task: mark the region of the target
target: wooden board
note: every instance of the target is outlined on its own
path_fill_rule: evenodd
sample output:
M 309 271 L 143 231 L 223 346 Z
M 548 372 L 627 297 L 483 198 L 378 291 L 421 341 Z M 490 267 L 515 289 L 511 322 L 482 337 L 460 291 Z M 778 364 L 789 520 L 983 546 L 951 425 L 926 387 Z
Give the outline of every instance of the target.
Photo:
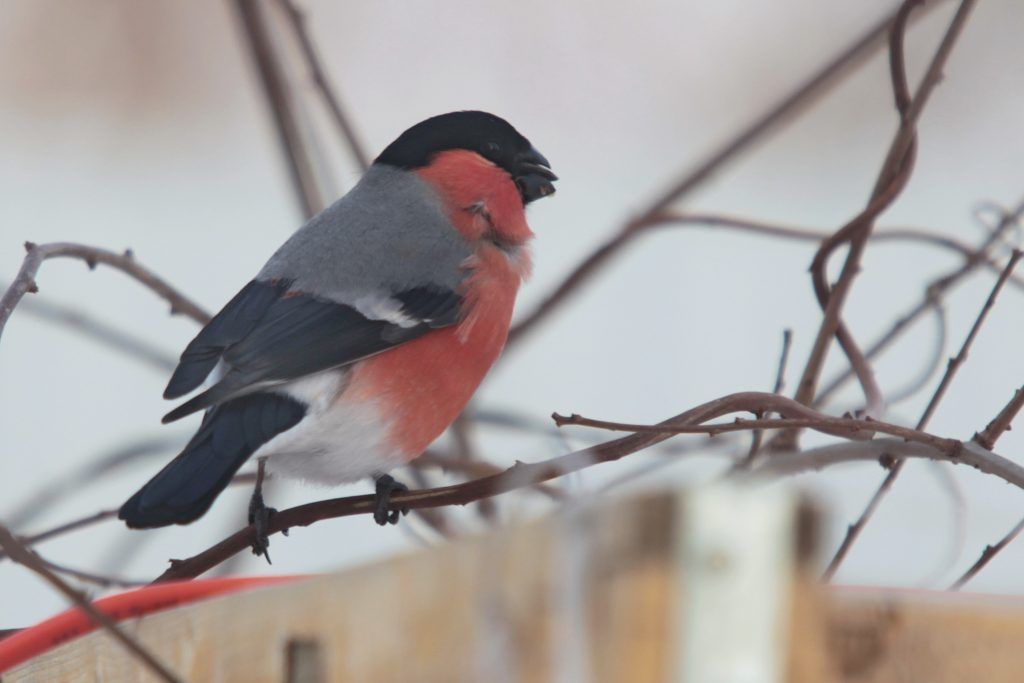
M 640 683 L 673 680 L 682 637 L 678 610 L 688 609 L 681 587 L 688 570 L 680 552 L 683 498 L 667 494 L 615 501 L 601 506 L 569 509 L 562 515 L 328 576 L 234 594 L 126 622 L 127 629 L 189 682 L 242 681 L 255 683 L 519 681 L 624 681 Z M 789 624 L 783 680 L 798 683 L 1024 681 L 1024 602 L 986 598 L 823 589 L 796 563 L 784 620 Z M 97 632 L 62 646 L 2 676 L 4 683 L 55 681 L 114 683 L 152 681 L 152 677 L 104 633 Z

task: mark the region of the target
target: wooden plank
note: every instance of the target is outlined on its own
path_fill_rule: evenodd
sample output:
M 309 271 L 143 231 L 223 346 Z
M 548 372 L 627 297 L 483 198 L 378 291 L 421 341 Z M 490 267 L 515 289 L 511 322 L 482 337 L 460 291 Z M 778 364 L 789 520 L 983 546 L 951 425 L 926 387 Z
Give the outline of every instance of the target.
M 327 576 L 233 594 L 127 622 L 129 630 L 188 681 L 314 682 L 589 681 L 642 683 L 671 680 L 681 644 L 686 578 L 681 498 L 667 494 L 613 501 L 599 506 L 568 507 L 558 516 Z M 1014 682 L 1024 679 L 1024 600 L 924 593 L 837 590 L 820 587 L 807 566 L 794 572 L 790 597 L 785 681 L 796 683 L 939 683 L 958 681 Z M 133 683 L 153 680 L 104 633 L 94 633 L 64 645 L 2 676 L 4 683 L 47 681 Z
M 666 605 L 675 603 L 674 574 L 666 571 L 676 525 L 675 498 L 657 495 L 579 511 L 570 509 L 565 515 L 325 577 L 226 596 L 125 623 L 131 632 L 188 681 L 283 682 L 295 667 L 296 650 L 315 651 L 325 681 L 550 681 L 557 672 L 600 681 L 665 681 L 669 642 Z M 97 632 L 66 644 L 4 675 L 4 683 L 31 681 L 145 681 L 152 680 L 107 635 Z
M 833 669 L 842 680 L 860 683 L 960 683 L 971 681 L 990 683 L 1019 683 L 1024 677 L 1024 600 L 1016 597 L 963 595 L 943 593 L 849 590 L 834 590 L 822 606 L 828 634 L 826 646 Z

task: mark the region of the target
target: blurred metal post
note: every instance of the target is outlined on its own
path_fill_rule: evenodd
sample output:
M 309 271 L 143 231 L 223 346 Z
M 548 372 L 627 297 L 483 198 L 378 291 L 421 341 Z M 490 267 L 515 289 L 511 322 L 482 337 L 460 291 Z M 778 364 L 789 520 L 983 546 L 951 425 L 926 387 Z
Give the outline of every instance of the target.
M 682 641 L 677 649 L 676 680 L 691 683 L 781 683 L 785 674 L 790 597 L 794 563 L 796 505 L 792 494 L 779 487 L 725 482 L 693 491 L 684 500 L 677 570 L 682 572 L 682 594 L 676 610 Z

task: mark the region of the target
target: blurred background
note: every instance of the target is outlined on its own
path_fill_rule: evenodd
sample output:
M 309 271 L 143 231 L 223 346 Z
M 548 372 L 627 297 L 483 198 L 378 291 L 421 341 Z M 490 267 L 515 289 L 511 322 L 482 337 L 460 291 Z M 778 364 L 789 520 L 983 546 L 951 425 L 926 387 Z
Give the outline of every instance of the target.
M 467 108 L 490 110 L 508 119 L 546 153 L 561 178 L 557 196 L 531 206 L 536 273 L 520 295 L 519 314 L 528 313 L 578 263 L 685 172 L 790 91 L 896 6 L 891 0 L 750 2 L 651 1 L 615 11 L 593 2 L 323 2 L 302 2 L 309 30 L 359 138 L 372 156 L 408 126 L 435 113 Z M 124 249 L 213 312 L 220 308 L 303 220 L 234 3 L 34 0 L 4 0 L 0 10 L 0 279 L 13 278 L 23 257 L 22 242 L 75 241 L 119 251 Z M 643 237 L 617 255 L 585 288 L 508 352 L 482 388 L 474 409 L 505 414 L 539 429 L 517 430 L 475 422 L 468 429 L 478 452 L 499 466 L 546 458 L 607 436 L 578 428 L 550 434 L 551 411 L 633 422 L 655 422 L 728 392 L 772 389 L 784 327 L 794 332 L 788 387 L 795 385 L 821 318 L 806 272 L 816 245 L 714 228 L 663 228 Z M 174 453 L 199 422 L 160 427 L 167 368 L 198 328 L 119 272 L 62 259 L 45 263 L 37 279 L 41 290 L 14 313 L 0 342 L 0 517 L 26 534 L 121 503 Z M 976 9 L 921 122 L 918 163 L 909 188 L 878 226 L 926 228 L 977 245 L 986 234 L 974 211 L 985 201 L 1012 208 L 1024 198 L 1023 3 L 989 0 Z M 883 50 L 810 109 L 758 144 L 686 200 L 682 207 L 831 232 L 863 208 L 896 126 Z M 843 583 L 943 588 L 1024 514 L 1022 492 L 980 473 L 913 462 L 835 578 Z M 51 561 L 136 580 L 152 580 L 171 558 L 191 556 L 244 523 L 249 488 L 229 489 L 205 518 L 188 527 L 135 533 L 113 520 L 38 546 Z M 999 302 L 930 427 L 937 434 L 966 439 L 994 416 L 1024 379 L 1022 292 L 1011 286 Z M 228 569 L 248 573 L 321 571 L 400 553 L 440 538 L 413 516 L 388 529 L 357 517 L 325 522 L 272 539 L 273 567 L 246 555 Z M 922 297 L 922 284 L 960 264 L 959 255 L 915 243 L 872 244 L 845 313 L 852 329 L 865 344 Z M 560 485 L 583 500 L 628 487 L 695 485 L 722 472 L 723 455 L 705 450 L 705 436 L 675 438 L 685 452 L 644 453 L 570 477 Z M 299 69 L 290 82 L 305 127 L 314 133 L 314 163 L 329 202 L 356 183 L 360 169 L 323 110 L 313 82 Z M 798 478 L 828 511 L 822 554 L 826 559 L 885 474 L 877 465 L 861 463 Z M 0 628 L 28 625 L 62 608 L 64 601 L 29 572 L 0 561 Z M 874 365 L 883 389 L 897 392 L 929 366 L 937 331 L 926 319 Z M 992 285 L 994 273 L 980 270 L 947 296 L 949 353 L 955 352 Z M 1023 593 L 1024 542 L 1007 548 L 970 586 L 975 591 Z M 942 3 L 909 30 L 911 82 L 921 74 L 955 7 Z M 330 491 L 274 481 L 267 502 L 280 508 L 320 498 L 370 492 L 369 482 Z M 68 326 L 69 316 L 87 316 L 147 347 L 144 357 L 84 336 Z M 502 520 L 553 509 L 545 497 L 526 493 L 498 501 Z M 74 478 L 92 462 L 124 451 L 143 454 L 85 486 Z M 930 396 L 935 377 L 922 392 L 891 406 L 888 420 L 913 424 Z M 471 534 L 488 523 L 474 507 L 448 512 L 453 531 Z M 859 392 L 852 384 L 828 410 L 836 414 L 858 407 Z M 1010 432 L 996 449 L 1011 458 L 1024 447 L 1024 433 Z M 833 349 L 824 377 L 843 369 L 843 356 Z M 279 13 L 269 18 L 279 41 L 288 26 Z

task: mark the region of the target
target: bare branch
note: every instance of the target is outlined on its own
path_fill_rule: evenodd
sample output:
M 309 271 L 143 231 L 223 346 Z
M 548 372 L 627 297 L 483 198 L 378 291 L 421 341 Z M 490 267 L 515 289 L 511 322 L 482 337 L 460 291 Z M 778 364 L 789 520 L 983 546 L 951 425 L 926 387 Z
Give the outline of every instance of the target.
M 978 559 L 967 571 L 951 584 L 948 590 L 953 591 L 958 591 L 969 581 L 975 577 L 980 571 L 988 565 L 995 556 L 1016 539 L 1024 528 L 1024 518 L 1022 518 L 1013 528 L 996 543 L 985 547 Z
M 19 536 L 19 541 L 26 546 L 33 546 L 39 543 L 76 531 L 93 526 L 106 520 L 116 518 L 119 509 L 105 509 L 73 520 L 35 534 Z M 250 485 L 255 482 L 255 473 L 243 473 L 235 475 L 228 486 Z M 0 561 L 8 556 L 0 550 Z M 266 479 L 271 479 L 273 475 L 267 474 Z
M 54 258 L 76 258 L 82 260 L 91 268 L 103 264 L 127 274 L 171 304 L 171 313 L 181 313 L 201 324 L 208 322 L 210 317 L 201 307 L 154 273 L 136 262 L 131 250 L 120 254 L 94 247 L 79 244 L 62 242 L 37 245 L 26 241 L 25 246 L 27 252 L 19 272 L 0 300 L 0 335 L 13 311 L 25 294 L 38 292 L 35 278 L 43 261 Z
M 38 559 L 50 569 L 60 574 L 69 576 L 86 583 L 90 583 L 105 589 L 116 588 L 127 588 L 144 586 L 147 582 L 90 572 L 54 562 L 37 554 Z
M 992 448 L 1005 431 L 1009 430 L 1013 421 L 1024 405 L 1024 386 L 1015 391 L 1013 398 L 1008 402 L 1000 412 L 986 427 L 981 433 L 975 434 L 974 440 L 985 448 Z
M 299 44 L 312 80 L 325 103 L 339 131 L 345 140 L 349 150 L 362 171 L 366 171 L 370 165 L 370 159 L 345 111 L 339 96 L 332 86 L 307 26 L 305 16 L 292 0 L 279 0 L 290 22 L 292 29 Z
M 568 416 L 552 415 L 557 424 L 583 426 L 615 431 L 638 433 L 706 434 L 713 436 L 723 433 L 761 429 L 808 428 L 827 434 L 858 441 L 871 439 L 876 432 L 897 436 L 907 441 L 925 444 L 940 450 L 953 452 L 959 448 L 960 441 L 935 436 L 922 431 L 874 420 L 863 420 L 828 416 L 806 408 L 802 410 L 795 407 L 803 405 L 784 397 L 777 397 L 783 400 L 762 399 L 763 410 L 803 416 L 794 418 L 778 418 L 738 419 L 729 423 L 666 426 L 613 422 L 588 418 L 575 414 Z
M 481 459 L 471 460 L 458 459 L 428 451 L 408 464 L 414 469 L 425 467 L 436 467 L 446 471 L 457 472 L 467 477 L 482 477 L 495 475 L 502 472 L 506 469 Z M 562 501 L 566 499 L 566 493 L 557 487 L 545 484 L 537 484 L 534 489 L 555 501 Z
M 6 516 L 9 527 L 19 530 L 31 522 L 57 500 L 81 491 L 91 483 L 137 460 L 158 455 L 180 447 L 184 440 L 183 435 L 161 435 L 146 437 L 126 442 L 110 451 L 86 458 L 81 465 L 53 475 L 45 483 L 34 490 L 28 491 L 21 504 L 15 506 Z
M 467 504 L 484 498 L 535 485 L 585 468 L 594 464 L 614 461 L 668 439 L 673 435 L 665 433 L 634 434 L 543 461 L 530 464 L 521 462 L 500 473 L 460 484 L 421 491 L 397 492 L 390 498 L 394 507 L 420 508 Z M 371 513 L 375 504 L 375 495 L 364 495 L 316 502 L 278 512 L 271 520 L 267 533 L 273 534 L 295 526 L 306 526 L 324 519 Z M 171 567 L 154 582 L 193 578 L 214 567 L 236 553 L 250 546 L 255 538 L 255 528 L 249 525 L 203 552 L 186 560 L 171 560 Z M 669 425 L 703 421 L 756 404 L 757 397 L 773 395 L 751 392 L 717 399 L 687 411 L 663 423 Z
M 775 382 L 772 390 L 773 394 L 781 394 L 784 385 L 785 375 L 792 343 L 792 330 L 788 328 L 783 331 L 783 342 L 777 369 Z M 753 432 L 747 456 L 737 467 L 747 468 L 754 462 L 761 448 L 764 431 L 759 429 Z M 770 417 L 766 413 L 758 417 Z
M 926 427 L 956 374 L 967 358 L 970 348 L 1007 280 L 1021 258 L 1022 252 L 1015 250 L 1005 269 L 993 287 L 961 347 L 957 356 L 950 360 L 945 373 L 917 424 L 917 429 L 922 430 Z M 903 469 L 905 461 L 900 459 L 893 465 L 856 522 L 848 527 L 845 537 L 823 574 L 824 580 L 830 580 L 847 555 L 863 529 L 872 518 L 880 502 L 889 492 Z
M 313 162 L 307 148 L 291 94 L 262 9 L 258 0 L 233 0 L 251 58 L 256 67 L 268 106 L 273 116 L 281 150 L 288 164 L 289 174 L 297 201 L 305 218 L 311 218 L 326 206 L 317 179 Z
M 37 574 L 78 607 L 99 627 L 108 633 L 125 647 L 131 655 L 137 659 L 158 678 L 169 683 L 180 683 L 181 679 L 157 659 L 150 651 L 120 628 L 114 620 L 96 608 L 88 598 L 70 586 L 56 574 L 30 550 L 26 547 L 4 526 L 0 524 L 0 545 L 12 559 Z
M 19 541 L 27 547 L 58 536 L 91 526 L 103 521 L 116 517 L 118 511 L 114 508 L 97 512 L 71 521 L 37 534 L 19 537 Z M 4 552 L 0 552 L 0 560 L 6 559 L 8 555 Z
M 927 311 L 938 306 L 946 292 L 962 282 L 982 264 L 1001 272 L 1005 267 L 994 263 L 989 254 L 1009 229 L 1017 224 L 1024 212 L 1024 202 L 1020 202 L 1013 212 L 1003 212 L 999 221 L 978 250 L 966 249 L 964 262 L 961 266 L 946 274 L 937 278 L 926 286 L 921 301 L 896 319 L 890 329 L 874 342 L 865 355 L 869 359 L 873 359 L 883 352 L 905 332 Z M 813 403 L 816 408 L 825 405 L 831 398 L 853 375 L 853 371 L 849 368 L 834 379 L 818 394 Z M 1021 278 L 1012 275 L 1009 282 L 1017 284 Z M 880 238 L 885 233 L 873 233 L 872 238 Z
M 516 464 L 500 473 L 460 484 L 432 489 L 395 493 L 391 503 L 397 508 L 429 508 L 450 505 L 462 505 L 557 478 L 600 463 L 611 462 L 645 449 L 693 426 L 733 412 L 774 412 L 797 415 L 801 425 L 813 426 L 820 431 L 845 438 L 870 439 L 874 431 L 898 435 L 900 439 L 874 439 L 867 443 L 877 444 L 894 457 L 927 457 L 937 460 L 964 463 L 1024 488 L 1024 468 L 975 444 L 962 442 L 891 424 L 825 416 L 790 399 L 763 392 L 741 392 L 716 399 L 695 407 L 657 425 L 628 425 L 638 430 L 630 435 L 540 462 Z M 364 495 L 315 502 L 279 512 L 270 522 L 268 533 L 273 534 L 292 527 L 309 525 L 324 519 L 372 513 L 376 496 Z M 251 545 L 256 530 L 249 525 L 203 552 L 185 560 L 172 560 L 170 567 L 155 582 L 194 578 Z M 712 425 L 698 431 L 727 431 L 771 426 L 769 421 L 748 420 L 732 425 Z M 862 449 L 857 457 L 820 456 L 830 465 L 829 457 L 838 462 L 864 458 Z M 901 447 L 918 447 L 909 451 Z
M 918 0 L 907 0 L 901 7 L 894 21 L 890 43 L 890 58 L 894 94 L 901 121 L 899 129 L 891 144 L 867 207 L 822 245 L 814 259 L 811 268 L 816 294 L 824 310 L 822 322 L 796 392 L 796 398 L 800 403 L 811 404 L 816 393 L 818 381 L 832 337 L 836 337 L 847 356 L 865 393 L 868 415 L 874 415 L 882 410 L 883 399 L 875 381 L 870 366 L 841 320 L 841 311 L 860 267 L 861 258 L 877 217 L 900 195 L 912 172 L 916 146 L 916 123 L 939 81 L 947 59 L 974 5 L 974 0 L 963 0 L 937 49 L 913 98 L 909 98 L 903 59 L 903 37 L 910 12 L 922 3 Z M 828 257 L 839 245 L 849 242 L 849 250 L 838 280 L 832 288 L 828 286 L 826 269 Z M 783 432 L 776 440 L 776 448 L 790 451 L 797 438 L 797 432 Z
M 1011 460 L 971 442 L 957 442 L 961 445 L 955 450 L 943 450 L 918 442 L 910 442 L 893 438 L 881 438 L 869 441 L 841 443 L 795 453 L 781 453 L 764 460 L 762 466 L 754 470 L 751 474 L 770 476 L 789 475 L 818 470 L 838 464 L 860 461 L 877 461 L 883 463 L 891 463 L 896 459 L 916 458 L 969 466 L 979 471 L 996 477 L 1024 490 L 1024 468 Z
M 563 301 L 638 233 L 651 224 L 657 215 L 701 185 L 722 168 L 783 123 L 794 118 L 822 98 L 832 88 L 867 60 L 884 42 L 885 36 L 899 13 L 894 12 L 876 24 L 789 94 L 686 174 L 672 187 L 652 202 L 639 218 L 626 223 L 612 239 L 588 256 L 530 313 L 515 326 L 509 336 L 509 344 L 513 345 L 542 320 L 548 317 Z

